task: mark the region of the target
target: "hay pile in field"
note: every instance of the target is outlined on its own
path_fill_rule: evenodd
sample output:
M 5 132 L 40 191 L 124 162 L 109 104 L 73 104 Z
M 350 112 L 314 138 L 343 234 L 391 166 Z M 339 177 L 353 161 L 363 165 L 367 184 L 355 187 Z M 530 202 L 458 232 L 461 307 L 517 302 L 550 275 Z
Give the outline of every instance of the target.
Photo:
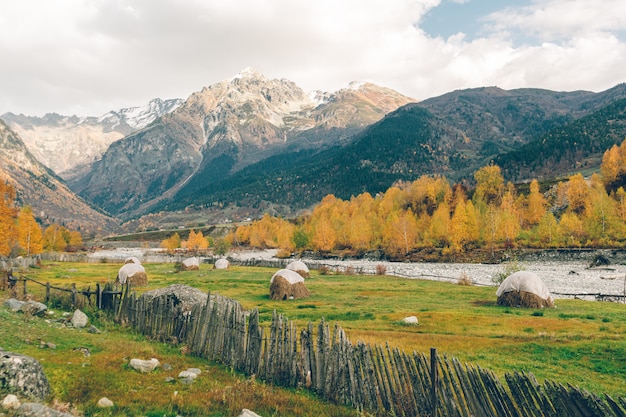
M 148 281 L 147 275 L 143 266 L 139 264 L 135 263 L 127 263 L 122 266 L 118 272 L 116 280 L 116 284 L 124 284 L 128 281 L 131 286 L 140 286 L 147 285 Z
M 190 257 L 192 258 L 185 259 L 182 263 L 182 270 L 184 271 L 199 270 L 199 265 L 200 263 L 197 257 Z
M 284 300 L 305 298 L 310 296 L 310 293 L 304 284 L 304 279 L 301 275 L 294 271 L 286 269 L 281 269 L 273 275 L 270 281 L 270 300 Z
M 220 258 L 215 262 L 214 267 L 216 269 L 228 269 L 229 267 L 229 262 L 228 260 L 224 258 Z
M 310 273 L 309 269 L 305 263 L 301 261 L 293 261 L 287 265 L 286 269 L 294 271 L 301 275 L 304 278 L 310 278 Z
M 508 276 L 501 284 L 496 292 L 498 305 L 503 306 L 530 308 L 534 308 L 555 307 L 549 291 L 543 282 L 536 274 L 526 271 L 518 271 Z

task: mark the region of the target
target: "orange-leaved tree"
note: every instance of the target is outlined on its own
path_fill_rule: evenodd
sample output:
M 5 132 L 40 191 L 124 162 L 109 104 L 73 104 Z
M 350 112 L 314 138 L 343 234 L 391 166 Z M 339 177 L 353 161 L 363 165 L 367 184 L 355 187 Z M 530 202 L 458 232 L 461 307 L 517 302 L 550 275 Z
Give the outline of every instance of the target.
M 43 234 L 41 228 L 35 219 L 30 206 L 21 207 L 18 217 L 17 222 L 18 240 L 20 248 L 22 254 L 29 256 L 33 254 L 38 254 L 43 252 Z
M 10 184 L 0 181 L 0 255 L 9 256 L 17 241 L 17 233 L 15 221 L 17 215 L 17 211 L 15 207 L 15 190 Z
M 160 247 L 167 250 L 167 251 L 172 252 L 181 247 L 181 239 L 178 233 L 176 232 L 168 238 L 163 240 L 161 243 Z

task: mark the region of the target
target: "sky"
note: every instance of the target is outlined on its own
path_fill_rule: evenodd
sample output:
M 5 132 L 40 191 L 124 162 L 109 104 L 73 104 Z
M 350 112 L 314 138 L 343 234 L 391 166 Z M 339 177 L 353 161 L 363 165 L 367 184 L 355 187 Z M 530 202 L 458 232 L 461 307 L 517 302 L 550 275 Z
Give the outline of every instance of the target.
M 153 98 L 185 98 L 206 86 L 231 78 L 249 66 L 270 78 L 291 80 L 306 91 L 320 90 L 330 92 L 346 87 L 352 81 L 370 82 L 394 89 L 419 101 L 459 89 L 493 86 L 509 89 L 530 87 L 562 91 L 602 91 L 626 81 L 626 0 L 202 0 L 21 0 L 0 2 L 0 114 L 7 112 L 36 116 L 54 112 L 64 115 L 99 116 L 111 110 L 144 105 Z

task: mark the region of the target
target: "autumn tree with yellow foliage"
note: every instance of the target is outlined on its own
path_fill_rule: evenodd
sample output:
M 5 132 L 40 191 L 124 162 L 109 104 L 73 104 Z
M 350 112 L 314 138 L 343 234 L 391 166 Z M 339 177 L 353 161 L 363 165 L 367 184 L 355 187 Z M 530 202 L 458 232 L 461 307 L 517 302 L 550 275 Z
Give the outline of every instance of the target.
M 18 241 L 22 254 L 26 256 L 42 253 L 44 244 L 43 235 L 41 228 L 35 219 L 30 206 L 24 206 L 20 211 L 17 220 Z
M 375 196 L 364 193 L 345 201 L 332 195 L 327 196 L 296 226 L 288 221 L 267 216 L 251 225 L 238 228 L 235 235 L 237 241 L 257 247 L 269 247 L 288 246 L 294 250 L 312 250 L 326 253 L 339 250 L 357 253 L 379 249 L 393 257 L 403 257 L 420 248 L 438 248 L 444 251 L 463 252 L 476 248 L 487 248 L 494 251 L 514 247 L 552 248 L 557 247 L 622 247 L 626 245 L 626 192 L 622 183 L 626 181 L 626 141 L 606 151 L 600 170 L 601 174 L 586 178 L 579 173 L 551 186 L 547 193 L 542 192 L 539 182 L 535 179 L 530 182 L 528 195 L 520 194 L 512 183 L 506 183 L 498 166 L 490 165 L 477 170 L 474 176 L 475 186 L 471 200 L 466 197 L 464 188 L 458 184 L 452 187 L 443 176 L 423 176 L 412 182 L 398 182 L 386 191 Z M 279 227 L 286 231 L 279 234 Z
M 18 212 L 15 206 L 15 190 L 10 184 L 0 181 L 0 255 L 5 256 L 9 256 L 17 243 L 18 237 L 15 220 Z

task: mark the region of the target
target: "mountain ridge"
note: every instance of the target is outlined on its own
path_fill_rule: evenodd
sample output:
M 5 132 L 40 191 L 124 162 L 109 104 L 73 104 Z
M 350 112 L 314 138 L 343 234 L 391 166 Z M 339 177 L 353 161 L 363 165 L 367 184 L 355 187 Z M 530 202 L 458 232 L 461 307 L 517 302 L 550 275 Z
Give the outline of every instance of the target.
M 0 116 L 14 132 L 18 133 L 31 153 L 42 163 L 66 180 L 79 175 L 89 168 L 93 161 L 99 159 L 111 143 L 121 139 L 129 134 L 146 126 L 162 115 L 172 111 L 179 106 L 182 100 L 178 99 L 163 100 L 156 97 L 143 106 L 131 107 L 110 111 L 103 115 L 96 117 L 63 116 L 56 113 L 49 113 L 41 117 L 27 116 L 20 114 L 6 113 Z
M 143 214 L 153 202 L 192 181 L 211 182 L 285 150 L 316 149 L 349 140 L 354 134 L 398 107 L 414 100 L 392 90 L 366 83 L 330 93 L 307 94 L 293 82 L 283 79 L 268 79 L 254 70 L 247 70 L 230 79 L 214 84 L 194 93 L 174 111 L 164 115 L 149 126 L 112 144 L 102 158 L 94 163 L 93 170 L 82 178 L 70 179 L 69 185 L 83 197 L 113 213 Z
M 30 205 L 36 217 L 44 224 L 56 223 L 61 224 L 87 235 L 104 234 L 119 228 L 118 221 L 94 209 L 69 189 L 66 184 L 49 169 L 39 162 L 29 151 L 17 133 L 12 130 L 0 119 L 0 178 L 15 187 L 18 202 L 20 206 Z

